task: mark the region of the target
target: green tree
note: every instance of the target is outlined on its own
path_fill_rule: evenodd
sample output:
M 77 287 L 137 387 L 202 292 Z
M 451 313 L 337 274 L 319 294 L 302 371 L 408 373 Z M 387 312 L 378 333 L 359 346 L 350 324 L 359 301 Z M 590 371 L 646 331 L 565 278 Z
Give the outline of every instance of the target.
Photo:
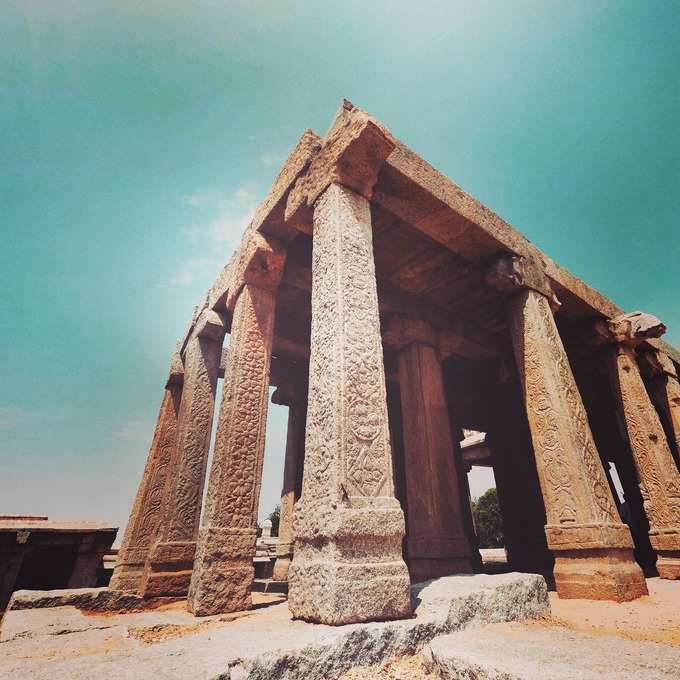
M 272 523 L 272 536 L 278 537 L 279 533 L 280 515 L 280 505 L 276 505 L 273 511 L 269 514 L 268 518 Z
M 502 520 L 502 515 L 498 499 L 496 488 L 492 487 L 476 500 L 472 502 L 472 507 L 478 543 L 480 548 L 499 548 L 504 546 L 504 538 Z

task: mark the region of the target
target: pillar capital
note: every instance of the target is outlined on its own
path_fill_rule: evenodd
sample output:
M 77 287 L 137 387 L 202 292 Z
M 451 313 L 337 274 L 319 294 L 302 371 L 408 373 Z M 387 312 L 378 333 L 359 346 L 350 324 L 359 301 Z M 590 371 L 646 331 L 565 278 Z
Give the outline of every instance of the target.
M 437 348 L 438 346 L 438 338 L 436 332 L 429 323 L 421 319 L 400 315 L 393 315 L 388 322 L 383 337 L 385 344 L 395 349 L 400 350 L 411 344 L 416 343 L 425 344 Z
M 205 309 L 197 319 L 194 331 L 195 336 L 212 340 L 222 340 L 226 331 L 225 321 L 218 313 L 210 309 Z
M 172 385 L 182 385 L 184 380 L 184 365 L 179 351 L 176 351 L 172 356 L 169 372 L 166 384 L 166 388 Z
M 666 332 L 666 326 L 656 317 L 650 314 L 638 311 L 623 314 L 607 321 L 596 321 L 596 331 L 611 342 L 626 345 L 635 348 L 648 338 L 658 338 Z
M 501 293 L 507 296 L 519 291 L 529 289 L 536 291 L 548 299 L 551 309 L 555 312 L 561 305 L 554 292 L 542 264 L 535 258 L 531 256 L 523 256 L 510 253 L 504 253 L 497 257 L 487 272 L 486 282 Z
M 650 349 L 647 351 L 643 351 L 638 354 L 638 360 L 642 371 L 645 377 L 651 380 L 662 377 L 668 378 L 672 380 L 679 381 L 678 373 L 674 363 L 670 357 L 660 350 Z
M 249 227 L 244 235 L 239 252 L 238 258 L 233 262 L 233 271 L 227 298 L 227 308 L 233 311 L 240 293 L 246 284 L 272 292 L 276 291 L 282 278 L 286 257 L 286 250 L 282 243 L 274 237 L 263 235 Z

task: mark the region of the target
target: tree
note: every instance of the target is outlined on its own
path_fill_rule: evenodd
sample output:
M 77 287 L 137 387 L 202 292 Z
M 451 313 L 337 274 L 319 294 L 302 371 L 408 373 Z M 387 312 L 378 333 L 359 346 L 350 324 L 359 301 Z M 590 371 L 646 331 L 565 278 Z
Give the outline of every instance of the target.
M 279 533 L 280 515 L 280 505 L 276 505 L 273 511 L 269 514 L 268 518 L 272 523 L 272 531 L 271 535 L 274 537 L 278 537 Z
M 472 507 L 478 543 L 480 548 L 499 548 L 504 546 L 504 538 L 502 520 L 502 515 L 498 499 L 496 488 L 493 487 L 489 489 L 480 497 L 472 503 Z

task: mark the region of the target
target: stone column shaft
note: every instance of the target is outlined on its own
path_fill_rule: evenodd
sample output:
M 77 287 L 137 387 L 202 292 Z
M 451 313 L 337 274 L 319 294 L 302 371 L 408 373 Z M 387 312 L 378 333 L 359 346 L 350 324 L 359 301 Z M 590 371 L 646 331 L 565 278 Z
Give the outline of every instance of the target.
M 178 417 L 181 400 L 183 377 L 183 366 L 178 353 L 173 356 L 170 373 L 164 393 L 153 438 L 142 477 L 129 519 L 110 584 L 111 589 L 133 592 L 140 592 L 143 578 L 145 564 L 152 546 L 156 540 L 161 520 L 161 509 L 163 502 L 163 494 L 166 488 L 171 459 L 174 454 L 176 445 Z
M 676 465 L 680 470 L 680 381 L 675 363 L 664 353 L 657 350 L 652 350 L 644 353 L 641 359 L 649 368 L 648 373 L 652 373 L 649 379 L 649 390 L 653 401 L 660 415 Z
M 646 516 L 650 525 L 650 541 L 658 556 L 656 566 L 661 578 L 680 579 L 680 475 L 671 454 L 661 422 L 645 388 L 637 363 L 634 348 L 625 343 L 619 343 L 608 349 L 608 357 L 611 381 L 617 399 L 636 468 Z
M 203 521 L 199 534 L 195 565 L 188 600 L 189 610 L 199 616 L 251 608 L 251 591 L 254 575 L 253 558 L 255 553 L 256 527 L 264 452 L 272 340 L 274 323 L 275 293 L 246 283 L 238 296 L 234 310 L 221 405 Z
M 454 456 L 460 454 L 458 445 L 454 447 L 435 332 L 422 321 L 397 317 L 392 320 L 386 333 L 386 342 L 395 344 L 398 348 L 398 364 L 403 428 L 408 520 L 408 529 L 406 537 L 407 561 L 412 580 L 418 582 L 457 572 L 472 572 L 472 551 L 464 530 L 460 488 Z
M 298 390 L 287 396 L 281 403 L 287 403 L 289 407 L 283 483 L 281 498 L 278 540 L 276 551 L 276 560 L 273 571 L 273 581 L 287 581 L 289 569 L 293 554 L 294 544 L 294 533 L 293 528 L 294 506 L 300 496 L 300 489 L 298 483 L 301 468 L 304 460 L 305 426 L 307 407 L 307 396 L 306 391 Z
M 187 344 L 184 361 L 185 377 L 178 418 L 176 447 L 170 463 L 160 512 L 161 518 L 157 541 L 151 549 L 145 568 L 141 589 L 144 596 L 182 596 L 187 594 L 192 573 L 214 409 L 214 402 L 225 329 L 223 320 L 214 312 L 205 310 L 199 318 L 192 336 Z
M 550 289 L 539 265 L 508 257 L 500 259 L 489 278 L 499 289 L 509 291 L 508 318 L 517 366 L 519 371 L 547 518 L 546 535 L 548 546 L 555 556 L 554 576 L 559 597 L 597 599 L 630 600 L 647 593 L 646 584 L 641 570 L 634 560 L 630 533 L 619 517 L 592 436 L 586 415 L 549 303 Z
M 295 618 L 335 625 L 368 620 L 401 618 L 410 614 L 409 575 L 400 550 L 404 531 L 404 515 L 394 495 L 384 373 L 369 204 L 366 199 L 337 184 L 331 184 L 314 204 L 312 287 L 312 316 L 309 394 L 302 496 L 295 509 L 295 551 L 289 574 L 289 609 Z

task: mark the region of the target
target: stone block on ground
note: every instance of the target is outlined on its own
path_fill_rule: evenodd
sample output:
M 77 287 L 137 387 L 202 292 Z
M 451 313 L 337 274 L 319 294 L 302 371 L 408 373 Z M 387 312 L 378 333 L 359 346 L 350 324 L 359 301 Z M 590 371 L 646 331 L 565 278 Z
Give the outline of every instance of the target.
M 423 650 L 426 667 L 444 680 L 601 680 L 605 678 L 620 680 L 670 680 L 680 678 L 680 648 L 656 643 L 635 641 L 612 636 L 593 635 L 543 623 L 527 624 L 513 622 L 491 625 L 480 630 L 465 630 L 435 638 Z

